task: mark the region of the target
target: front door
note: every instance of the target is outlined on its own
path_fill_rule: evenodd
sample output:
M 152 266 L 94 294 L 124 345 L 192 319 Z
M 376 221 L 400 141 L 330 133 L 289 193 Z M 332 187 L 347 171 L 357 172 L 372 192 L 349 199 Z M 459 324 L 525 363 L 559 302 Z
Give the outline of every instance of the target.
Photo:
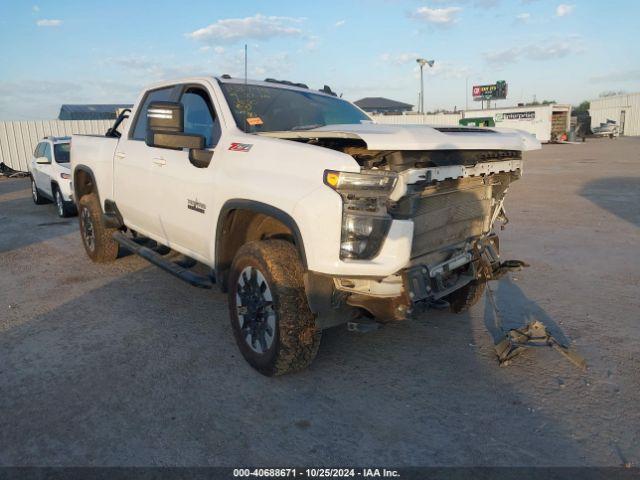
M 118 209 L 127 220 L 127 226 L 144 235 L 159 239 L 166 238 L 160 219 L 161 204 L 162 198 L 157 175 L 166 165 L 165 157 L 169 150 L 147 146 L 145 142 L 147 127 L 147 108 L 150 102 L 171 100 L 176 87 L 171 86 L 149 91 L 137 110 L 128 131 L 119 141 L 114 157 L 114 194 Z
M 36 183 L 39 189 L 46 195 L 52 198 L 52 186 L 51 181 L 53 177 L 52 173 L 54 172 L 53 161 L 53 154 L 51 144 L 47 141 L 44 145 L 42 156 L 47 158 L 49 163 L 45 164 L 37 164 L 38 178 Z
M 163 156 L 167 164 L 156 171 L 162 199 L 160 218 L 161 225 L 171 246 L 202 261 L 209 260 L 212 235 L 214 231 L 213 216 L 215 209 L 213 204 L 215 195 L 214 177 L 216 158 L 215 153 L 208 167 L 199 168 L 190 163 L 188 150 L 164 150 Z M 205 148 L 214 151 L 221 134 L 220 124 L 210 95 L 204 87 L 199 85 L 183 85 L 178 100 L 184 105 L 184 133 L 202 135 L 205 139 Z

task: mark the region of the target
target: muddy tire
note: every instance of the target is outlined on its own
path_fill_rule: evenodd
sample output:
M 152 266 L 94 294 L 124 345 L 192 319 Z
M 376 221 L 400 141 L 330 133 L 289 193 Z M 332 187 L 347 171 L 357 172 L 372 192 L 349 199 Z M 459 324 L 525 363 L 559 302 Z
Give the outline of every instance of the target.
M 444 298 L 450 303 L 450 310 L 454 313 L 461 313 L 469 309 L 481 299 L 485 289 L 485 282 L 482 280 L 474 280 L 462 288 L 452 293 Z
M 118 257 L 118 244 L 112 237 L 113 233 L 118 230 L 114 228 L 106 228 L 102 222 L 102 212 L 98 198 L 96 194 L 92 193 L 81 197 L 79 204 L 79 216 L 80 232 L 87 255 L 96 263 L 105 263 L 113 261 Z
M 232 263 L 229 278 L 228 300 L 231 324 L 237 344 L 246 361 L 262 374 L 269 376 L 281 375 L 306 368 L 315 358 L 320 344 L 321 332 L 316 325 L 314 316 L 309 308 L 304 290 L 302 262 L 296 249 L 291 243 L 283 240 L 266 240 L 247 243 L 239 249 Z

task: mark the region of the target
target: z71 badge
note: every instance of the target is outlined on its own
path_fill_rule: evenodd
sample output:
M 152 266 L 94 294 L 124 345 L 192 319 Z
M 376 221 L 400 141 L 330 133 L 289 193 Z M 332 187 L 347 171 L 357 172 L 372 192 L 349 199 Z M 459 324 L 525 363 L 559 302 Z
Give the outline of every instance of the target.
M 193 210 L 200 213 L 205 213 L 206 208 L 205 204 L 196 200 L 192 200 L 188 199 L 188 209 Z
M 241 152 L 249 152 L 252 147 L 252 144 L 248 144 L 240 143 L 232 142 L 234 143 L 231 143 L 228 149 L 228 150 L 232 151 Z

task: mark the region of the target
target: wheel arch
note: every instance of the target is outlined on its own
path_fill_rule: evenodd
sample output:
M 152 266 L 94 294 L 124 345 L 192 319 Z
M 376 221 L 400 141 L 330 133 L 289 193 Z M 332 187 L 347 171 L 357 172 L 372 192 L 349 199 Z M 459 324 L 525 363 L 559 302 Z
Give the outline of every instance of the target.
M 102 204 L 100 200 L 100 196 L 94 174 L 90 167 L 81 164 L 76 166 L 73 172 L 73 189 L 74 201 L 78 204 L 82 196 L 86 194 L 95 193 L 97 196 L 102 209 Z
M 304 269 L 307 270 L 307 262 L 303 238 L 297 223 L 290 214 L 274 206 L 253 200 L 243 199 L 230 199 L 221 208 L 216 227 L 215 240 L 215 272 L 223 291 L 226 291 L 229 268 L 238 249 L 247 242 L 260 239 L 247 236 L 248 231 L 246 227 L 259 217 L 263 219 L 273 219 L 288 229 L 291 238 L 286 238 L 296 247 Z M 274 236 L 268 238 L 279 238 Z

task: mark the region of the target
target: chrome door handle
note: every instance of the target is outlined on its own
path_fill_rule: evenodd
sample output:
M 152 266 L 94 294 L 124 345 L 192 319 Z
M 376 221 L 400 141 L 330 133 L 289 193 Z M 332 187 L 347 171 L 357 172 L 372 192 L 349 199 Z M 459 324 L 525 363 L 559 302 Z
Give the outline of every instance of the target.
M 123 152 L 115 152 L 114 157 L 118 159 L 122 159 L 126 157 L 126 154 Z
M 166 161 L 164 158 L 156 157 L 157 158 L 153 158 L 153 162 L 155 165 L 162 166 L 166 165 Z

